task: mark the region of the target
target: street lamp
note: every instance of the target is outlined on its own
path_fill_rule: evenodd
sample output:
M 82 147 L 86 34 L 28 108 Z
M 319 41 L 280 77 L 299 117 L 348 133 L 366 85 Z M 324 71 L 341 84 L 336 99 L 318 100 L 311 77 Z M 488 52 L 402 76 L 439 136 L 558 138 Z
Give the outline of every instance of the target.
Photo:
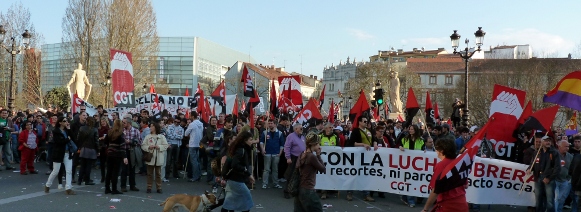
M 16 68 L 15 65 L 15 60 L 16 54 L 20 54 L 22 49 L 23 49 L 20 45 L 16 48 L 16 41 L 14 36 L 10 38 L 12 41 L 11 48 L 6 47 L 3 43 L 5 37 L 6 31 L 2 25 L 0 25 L 0 44 L 11 56 L 11 60 L 10 83 L 9 87 L 10 95 L 8 101 L 8 107 L 10 111 L 13 111 L 14 107 L 15 88 L 14 84 L 15 82 L 14 73 Z M 22 42 L 24 45 L 24 49 L 30 49 L 29 48 L 31 34 L 26 29 L 22 36 Z
M 466 47 L 464 52 L 458 52 L 457 49 L 459 46 L 459 41 L 461 37 L 457 32 L 457 30 L 453 30 L 454 32 L 450 37 L 452 45 L 454 49 L 453 54 L 459 54 L 462 59 L 464 60 L 465 64 L 465 84 L 464 93 L 465 91 L 464 100 L 464 105 L 462 119 L 462 125 L 468 126 L 469 117 L 468 100 L 468 63 L 470 58 L 477 52 L 481 51 L 481 47 L 483 44 L 483 40 L 486 33 L 481 28 L 483 27 L 478 27 L 478 30 L 474 33 L 476 40 L 477 50 L 476 48 L 474 52 L 470 53 L 468 46 L 469 41 L 467 38 L 465 41 Z
M 109 88 L 111 88 L 107 86 L 111 85 L 111 77 L 109 74 L 106 78 L 106 81 L 102 83 L 101 84 L 102 87 L 107 87 L 105 98 L 106 103 L 106 107 L 109 107 L 109 103 L 108 99 L 109 95 Z

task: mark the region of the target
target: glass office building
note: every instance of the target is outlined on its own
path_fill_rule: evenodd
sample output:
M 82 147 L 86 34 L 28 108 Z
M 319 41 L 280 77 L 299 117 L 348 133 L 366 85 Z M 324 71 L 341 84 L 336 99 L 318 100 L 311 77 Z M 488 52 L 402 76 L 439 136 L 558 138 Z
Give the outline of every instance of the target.
M 247 54 L 237 51 L 205 39 L 198 37 L 159 37 L 159 51 L 156 56 L 158 57 L 154 83 L 162 81 L 168 85 L 174 95 L 183 95 L 185 87 L 190 88 L 196 87 L 198 82 L 204 87 L 208 87 L 208 85 L 217 85 L 226 71 L 234 64 L 238 61 L 256 63 L 254 59 Z M 65 86 L 72 74 L 72 72 L 76 67 L 75 60 L 71 59 L 64 59 L 65 50 L 62 43 L 46 44 L 42 46 L 42 62 L 41 69 L 43 92 L 46 92 L 55 87 Z M 98 80 L 94 80 L 89 75 L 91 83 L 95 86 L 99 83 Z M 213 90 L 205 91 L 205 93 L 212 92 Z M 139 60 L 139 58 L 134 58 L 134 60 Z

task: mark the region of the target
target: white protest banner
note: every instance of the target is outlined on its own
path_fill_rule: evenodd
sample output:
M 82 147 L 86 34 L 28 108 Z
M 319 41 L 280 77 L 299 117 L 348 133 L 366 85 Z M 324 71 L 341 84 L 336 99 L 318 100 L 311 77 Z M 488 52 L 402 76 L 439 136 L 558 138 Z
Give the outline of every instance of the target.
M 343 148 L 322 146 L 322 159 L 326 166 L 326 174 L 317 174 L 316 189 L 333 190 L 354 190 L 377 191 L 420 197 L 426 197 L 430 194 L 429 183 L 432 177 L 434 167 L 440 161 L 434 152 L 428 152 L 412 150 L 401 151 L 393 148 L 380 148 L 376 151 L 367 151 L 362 147 Z M 468 202 L 479 204 L 504 204 L 529 206 L 534 205 L 534 196 L 532 183 L 526 184 L 522 194 L 518 195 L 524 176 L 525 165 L 494 159 L 487 159 L 476 157 L 470 178 L 466 196 Z
M 466 195 L 468 202 L 478 204 L 502 204 L 526 206 L 535 206 L 535 197 L 533 192 L 534 188 L 534 181 L 533 177 L 525 178 L 527 165 L 521 164 L 495 159 L 475 157 L 474 164 L 472 168 L 472 172 L 469 177 L 469 185 Z M 524 182 L 526 182 L 522 192 L 519 196 L 519 191 Z
M 190 107 L 194 101 L 198 101 L 192 96 L 177 96 L 165 95 L 157 94 L 159 98 L 160 107 L 160 111 L 167 110 L 170 114 L 175 115 L 179 112 L 185 115 L 185 110 L 190 109 L 194 109 Z M 153 107 L 156 94 L 151 93 L 148 93 L 136 99 L 136 111 L 141 111 L 143 108 L 153 113 Z M 236 98 L 236 95 L 226 95 L 226 102 L 234 102 Z M 234 104 L 227 104 L 226 108 L 227 114 L 231 112 Z M 216 111 L 221 111 L 221 106 L 216 103 Z M 214 101 L 210 100 L 210 107 L 214 107 Z

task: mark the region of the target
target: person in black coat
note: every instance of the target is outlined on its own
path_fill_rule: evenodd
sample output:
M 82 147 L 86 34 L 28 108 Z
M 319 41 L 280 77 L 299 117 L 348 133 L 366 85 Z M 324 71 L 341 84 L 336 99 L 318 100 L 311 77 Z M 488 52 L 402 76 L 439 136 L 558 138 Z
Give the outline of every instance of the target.
M 53 170 L 50 175 L 44 188 L 45 193 L 49 193 L 49 190 L 55 177 L 57 176 L 62 162 L 65 166 L 66 176 L 66 183 L 65 187 L 67 195 L 75 195 L 75 192 L 72 191 L 72 163 L 73 153 L 68 144 L 71 140 L 70 133 L 71 135 L 70 128 L 68 121 L 64 117 L 60 117 L 58 120 L 54 130 L 53 131 L 53 145 L 51 157 L 53 162 Z
M 79 155 L 81 163 L 81 168 L 79 173 L 78 184 L 79 186 L 84 181 L 86 185 L 95 185 L 90 178 L 91 170 L 95 161 L 96 161 L 98 155 L 99 145 L 98 133 L 97 128 L 94 127 L 96 122 L 94 118 L 90 117 L 87 120 L 87 125 L 83 126 L 79 129 L 79 133 L 76 139 L 81 142 L 81 146 L 79 146 L 80 153 Z

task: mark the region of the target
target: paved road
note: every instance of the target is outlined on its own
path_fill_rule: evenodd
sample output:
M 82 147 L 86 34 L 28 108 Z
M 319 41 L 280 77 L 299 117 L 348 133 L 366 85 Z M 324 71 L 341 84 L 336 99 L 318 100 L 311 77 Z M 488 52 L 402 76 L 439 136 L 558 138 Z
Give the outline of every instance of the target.
M 37 163 L 36 165 L 41 174 L 24 176 L 12 171 L 0 171 L 0 205 L 1 211 L 24 211 L 28 212 L 45 211 L 115 211 L 161 211 L 162 207 L 158 205 L 171 195 L 179 193 L 200 194 L 205 190 L 211 190 L 210 186 L 202 182 L 190 183 L 183 179 L 170 179 L 170 183 L 162 183 L 164 194 L 153 193 L 149 194 L 145 193 L 146 177 L 137 175 L 137 187 L 142 190 L 138 192 L 128 192 L 121 195 L 105 195 L 103 184 L 88 186 L 73 185 L 77 195 L 73 196 L 67 196 L 62 189 L 58 191 L 56 179 L 49 194 L 44 194 L 43 186 L 49 176 L 44 174 L 48 169 L 44 163 Z M 395 211 L 393 212 L 421 211 L 421 206 L 410 208 L 401 203 L 397 195 L 388 194 L 385 199 L 376 198 L 376 202 L 370 203 L 362 201 L 362 194 L 354 195 L 355 199 L 350 202 L 344 199 L 346 193 L 341 192 L 339 199 L 335 193 L 328 200 L 323 200 L 323 204 L 329 204 L 333 206 L 324 211 Z M 275 211 L 293 211 L 292 200 L 284 199 L 280 189 L 259 189 L 252 190 L 253 199 L 256 206 L 251 210 L 268 212 Z M 512 208 L 505 206 L 492 206 L 490 210 L 485 205 L 482 211 L 527 211 L 524 207 Z M 93 170 L 92 176 L 95 182 L 100 182 L 100 170 Z M 122 202 L 110 202 L 110 198 L 119 198 Z

